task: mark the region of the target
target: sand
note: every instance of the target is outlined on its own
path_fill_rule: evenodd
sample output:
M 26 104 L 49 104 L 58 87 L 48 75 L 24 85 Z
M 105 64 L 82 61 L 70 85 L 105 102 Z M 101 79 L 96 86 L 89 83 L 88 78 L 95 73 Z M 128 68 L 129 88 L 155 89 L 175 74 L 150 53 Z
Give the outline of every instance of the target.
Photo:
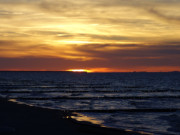
M 71 119 L 68 119 L 64 118 L 66 114 L 67 113 L 57 110 L 53 110 L 29 106 L 23 104 L 19 104 L 12 102 L 10 102 L 5 99 L 0 98 L 0 135 L 107 135 L 111 134 L 116 135 L 114 134 L 121 135 L 135 135 L 140 133 L 138 133 L 121 131 L 122 130 L 117 130 L 100 127 L 96 126 L 98 125 L 93 125 L 82 123 L 77 122 Z

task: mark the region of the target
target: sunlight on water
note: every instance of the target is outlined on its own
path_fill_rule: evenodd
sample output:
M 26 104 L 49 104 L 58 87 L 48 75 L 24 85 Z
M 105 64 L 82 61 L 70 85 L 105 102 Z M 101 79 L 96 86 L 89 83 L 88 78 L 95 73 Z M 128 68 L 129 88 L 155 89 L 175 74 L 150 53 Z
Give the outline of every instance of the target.
M 13 102 L 17 102 L 17 100 L 15 99 L 9 99 L 9 101 Z
M 71 116 L 71 118 L 76 119 L 74 120 L 85 122 L 89 122 L 93 124 L 97 124 L 103 126 L 101 127 L 105 127 L 102 125 L 103 121 L 101 120 L 97 120 L 96 118 L 85 116 L 84 114 L 78 113 L 73 113 L 74 116 Z

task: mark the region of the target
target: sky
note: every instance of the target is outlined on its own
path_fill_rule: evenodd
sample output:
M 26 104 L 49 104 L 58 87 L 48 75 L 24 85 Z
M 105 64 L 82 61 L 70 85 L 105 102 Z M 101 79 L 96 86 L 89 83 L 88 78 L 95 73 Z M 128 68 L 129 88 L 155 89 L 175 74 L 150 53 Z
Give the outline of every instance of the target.
M 180 71 L 180 0 L 95 0 L 0 0 L 0 70 L 8 70 L 39 71 L 62 71 L 70 69 L 88 69 L 95 72 L 127 72 L 140 71 L 157 72 Z

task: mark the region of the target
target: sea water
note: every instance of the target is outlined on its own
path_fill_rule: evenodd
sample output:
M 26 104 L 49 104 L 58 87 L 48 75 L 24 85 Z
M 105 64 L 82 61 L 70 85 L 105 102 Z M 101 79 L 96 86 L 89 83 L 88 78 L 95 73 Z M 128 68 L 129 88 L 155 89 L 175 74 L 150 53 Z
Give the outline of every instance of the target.
M 87 121 L 109 127 L 149 133 L 160 135 L 168 134 L 169 135 L 180 135 L 180 72 L 158 73 L 148 73 L 144 72 L 140 73 L 132 72 L 134 73 L 83 73 L 61 72 L 0 72 L 0 95 L 6 98 L 31 105 L 48 108 L 74 112 L 79 115 L 73 116 L 74 119 L 81 121 Z

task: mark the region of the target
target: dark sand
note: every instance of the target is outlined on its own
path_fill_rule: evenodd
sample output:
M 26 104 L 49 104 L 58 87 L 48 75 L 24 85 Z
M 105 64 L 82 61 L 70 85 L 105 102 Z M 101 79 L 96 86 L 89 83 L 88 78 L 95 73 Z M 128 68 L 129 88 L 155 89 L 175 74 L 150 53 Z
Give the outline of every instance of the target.
M 43 108 L 33 107 L 25 105 L 7 101 L 6 99 L 1 99 L 0 97 L 0 135 L 107 135 L 111 134 L 116 135 L 114 134 L 121 135 L 133 135 L 140 134 L 133 132 L 126 132 L 124 131 L 105 128 L 99 127 L 96 125 L 83 124 L 75 122 L 74 120 L 62 118 L 67 114 L 61 111 L 46 109 Z

